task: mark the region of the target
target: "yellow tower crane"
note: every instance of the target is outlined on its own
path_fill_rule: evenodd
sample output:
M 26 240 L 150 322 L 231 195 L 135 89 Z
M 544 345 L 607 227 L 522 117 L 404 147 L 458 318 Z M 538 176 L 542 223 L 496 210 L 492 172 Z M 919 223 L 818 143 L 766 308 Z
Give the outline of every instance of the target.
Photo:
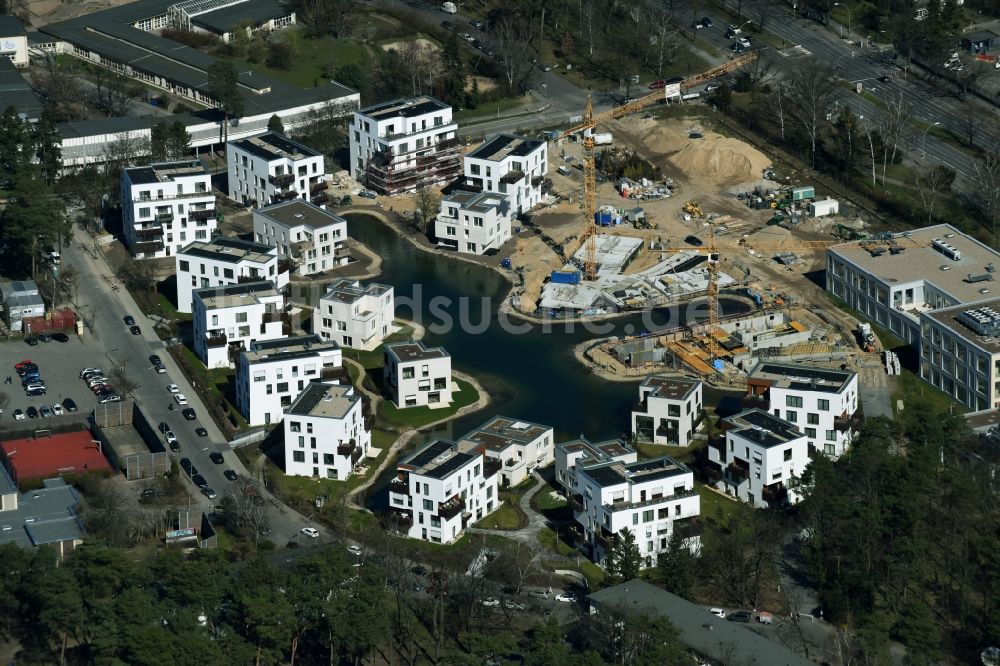
M 584 199 L 584 220 L 585 228 L 583 239 L 585 249 L 584 278 L 592 281 L 596 275 L 596 248 L 594 215 L 596 211 L 596 174 L 593 132 L 598 124 L 625 116 L 667 99 L 668 87 L 609 110 L 595 115 L 589 94 L 583 120 L 559 134 L 554 140 L 560 140 L 579 132 L 583 131 Z M 683 80 L 679 85 L 681 90 L 685 90 L 735 70 L 757 58 L 756 52 L 751 51 L 728 62 L 707 71 Z

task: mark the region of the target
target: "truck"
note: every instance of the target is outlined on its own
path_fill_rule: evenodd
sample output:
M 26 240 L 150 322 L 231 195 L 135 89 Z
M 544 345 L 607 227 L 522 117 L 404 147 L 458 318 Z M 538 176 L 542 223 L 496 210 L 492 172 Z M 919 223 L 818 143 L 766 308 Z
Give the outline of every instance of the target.
M 457 14 L 457 7 L 455 3 L 451 2 L 444 2 L 441 7 L 441 9 L 444 13 L 453 14 Z

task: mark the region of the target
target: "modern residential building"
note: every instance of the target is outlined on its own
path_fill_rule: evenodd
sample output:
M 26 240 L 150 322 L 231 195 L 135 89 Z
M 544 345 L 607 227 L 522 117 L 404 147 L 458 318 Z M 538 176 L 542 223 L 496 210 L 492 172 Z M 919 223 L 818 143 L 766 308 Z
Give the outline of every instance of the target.
M 271 245 L 276 245 L 280 256 L 290 259 L 294 266 L 294 274 L 300 277 L 326 271 L 349 262 L 350 254 L 347 245 L 347 225 L 346 220 L 310 202 L 294 199 L 289 201 L 270 205 L 253 212 L 254 235 L 256 242 Z
M 639 386 L 639 402 L 632 410 L 632 432 L 640 441 L 673 446 L 688 446 L 703 417 L 702 382 L 692 379 L 663 376 L 651 376 L 644 379 Z
M 946 223 L 887 236 L 879 240 L 854 241 L 827 248 L 826 288 L 871 321 L 889 330 L 916 348 L 920 339 L 920 313 L 987 300 L 995 269 L 1000 266 L 1000 253 Z
M 313 382 L 306 386 L 286 411 L 283 424 L 284 429 L 285 473 L 290 475 L 339 480 L 347 480 L 360 461 L 367 456 L 371 442 L 371 433 L 365 422 L 362 395 L 355 393 L 353 386 L 334 383 Z
M 10 331 L 22 332 L 24 320 L 33 317 L 43 316 L 45 312 L 45 305 L 36 283 L 32 280 L 17 281 L 0 283 L 0 299 L 3 305 L 3 318 Z
M 510 197 L 487 192 L 477 193 L 458 191 L 442 198 L 438 215 L 435 221 L 434 233 L 438 244 L 463 252 L 475 254 L 482 254 L 491 249 L 498 249 L 511 238 L 511 218 Z
M 374 349 L 391 333 L 394 316 L 394 292 L 391 286 L 374 283 L 364 284 L 355 280 L 343 278 L 329 285 L 328 290 L 320 299 L 312 318 L 314 332 L 325 340 L 334 340 L 343 346 L 369 350 Z
M 700 513 L 700 497 L 695 489 L 692 470 L 668 457 L 626 463 L 614 461 L 578 466 L 576 471 L 577 489 L 569 498 L 574 515 L 577 539 L 588 546 L 591 560 L 604 567 L 615 536 L 627 529 L 631 532 L 646 567 L 655 566 L 660 553 L 668 551 L 675 530 L 679 530 L 682 545 L 696 555 L 700 550 L 701 529 L 697 519 Z
M 597 465 L 611 462 L 628 463 L 636 462 L 638 458 L 636 450 L 622 440 L 609 440 L 593 444 L 582 435 L 579 439 L 555 444 L 554 448 L 555 468 L 555 479 L 562 487 L 567 497 L 577 492 L 578 484 L 577 471 L 589 465 Z
M 269 425 L 281 421 L 285 411 L 311 382 L 334 380 L 342 376 L 342 351 L 335 342 L 320 340 L 315 334 L 252 342 L 248 348 L 240 353 L 236 368 L 236 407 L 251 426 Z
M 386 344 L 384 348 L 384 385 L 390 399 L 400 408 L 418 406 L 447 406 L 451 401 L 452 386 L 451 369 L 451 357 L 443 347 L 427 348 L 421 340 Z
M 15 67 L 24 68 L 29 65 L 28 43 L 27 34 L 20 20 L 9 14 L 0 14 L 0 58 L 8 59 Z
M 801 497 L 789 484 L 792 480 L 800 477 L 810 462 L 807 437 L 792 423 L 760 409 L 753 408 L 721 420 L 724 437 L 709 439 L 708 459 L 713 465 L 708 472 L 716 487 L 758 508 L 765 508 L 798 502 Z
M 232 367 L 242 350 L 250 348 L 252 342 L 285 337 L 290 329 L 285 320 L 283 297 L 269 280 L 261 280 L 217 287 L 198 289 L 193 292 L 193 306 L 192 310 L 194 350 L 196 355 L 210 368 Z
M 121 196 L 124 240 L 136 258 L 155 258 L 171 256 L 193 241 L 207 241 L 215 235 L 217 219 L 210 175 L 200 161 L 178 161 L 128 168 L 123 171 Z
M 464 184 L 482 191 L 495 193 L 509 197 L 512 217 L 526 212 L 539 203 L 542 197 L 542 184 L 547 171 L 547 143 L 543 140 L 526 138 L 506 133 L 491 136 L 480 146 L 465 156 L 464 165 Z
M 456 135 L 458 127 L 452 119 L 452 108 L 433 97 L 421 96 L 415 98 L 394 100 L 370 106 L 354 112 L 352 122 L 348 128 L 351 175 L 359 182 L 380 193 L 390 195 L 414 190 L 422 186 L 449 181 L 460 174 L 462 165 L 462 150 Z
M 397 475 L 389 482 L 389 519 L 399 531 L 404 532 L 410 537 L 438 543 L 450 543 L 461 537 L 467 527 L 492 513 L 500 504 L 497 485 L 500 463 L 475 451 L 461 451 L 456 443 L 436 439 L 397 465 Z
M 1000 408 L 1000 298 L 921 313 L 920 362 L 920 376 L 926 381 L 954 398 L 973 411 Z
M 500 484 L 507 487 L 515 486 L 523 481 L 535 470 L 551 464 L 554 460 L 554 444 L 552 427 L 501 416 L 497 416 L 462 436 L 458 441 L 462 450 L 479 450 L 489 459 L 494 459 L 502 463 Z
M 319 204 L 326 202 L 326 194 L 322 191 L 326 186 L 323 154 L 275 132 L 268 132 L 261 135 L 228 142 L 226 149 L 228 170 L 229 197 L 238 202 L 251 205 L 255 208 L 296 198 Z
M 846 451 L 862 423 L 858 411 L 858 374 L 852 371 L 765 362 L 760 362 L 748 376 L 747 394 L 743 401 L 744 407 L 756 407 L 767 410 L 793 424 L 806 434 L 809 455 L 818 452 L 836 458 Z
M 190 313 L 192 309 L 193 291 L 200 288 L 216 287 L 251 281 L 270 280 L 279 291 L 288 285 L 289 279 L 289 265 L 279 260 L 276 246 L 262 244 L 226 236 L 218 236 L 207 242 L 197 241 L 182 248 L 175 256 L 178 312 Z

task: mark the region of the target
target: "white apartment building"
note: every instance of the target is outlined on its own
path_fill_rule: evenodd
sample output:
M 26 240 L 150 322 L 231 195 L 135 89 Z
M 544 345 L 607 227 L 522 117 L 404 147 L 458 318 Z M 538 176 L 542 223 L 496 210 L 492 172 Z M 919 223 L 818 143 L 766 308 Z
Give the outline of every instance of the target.
M 482 453 L 461 451 L 456 443 L 438 440 L 424 447 L 397 465 L 397 475 L 389 484 L 389 518 L 400 532 L 405 532 L 409 537 L 437 543 L 450 543 L 461 537 L 467 527 L 492 513 L 500 504 L 497 487 L 499 462 L 485 457 Z
M 334 340 L 343 346 L 369 350 L 376 348 L 391 332 L 394 315 L 394 292 L 391 286 L 373 283 L 363 285 L 358 281 L 345 278 L 330 284 L 327 291 L 320 299 L 312 318 L 314 332 L 325 340 Z
M 995 268 L 1000 266 L 1000 253 L 947 223 L 887 236 L 881 240 L 854 241 L 827 248 L 826 288 L 869 320 L 889 330 L 916 348 L 920 338 L 920 313 L 982 301 L 988 298 Z
M 217 217 L 210 176 L 200 161 L 178 161 L 124 169 L 122 176 L 121 194 L 124 240 L 136 258 L 155 258 L 171 256 L 193 241 L 207 241 L 216 234 Z
M 606 462 L 578 467 L 576 492 L 569 497 L 577 527 L 576 534 L 589 548 L 591 560 L 604 567 L 615 536 L 627 529 L 631 532 L 646 567 L 655 566 L 660 553 L 668 551 L 674 531 L 679 530 L 683 545 L 696 555 L 700 552 L 701 527 L 697 520 L 700 513 L 700 498 L 694 487 L 693 473 L 690 469 L 668 457 L 628 463 Z
M 177 311 L 187 313 L 192 312 L 193 294 L 194 289 L 230 285 L 240 282 L 270 280 L 279 291 L 289 283 L 289 272 L 287 266 L 280 264 L 276 247 L 252 242 L 233 237 L 218 236 L 207 242 L 197 241 L 186 246 L 175 255 L 177 299 Z
M 603 442 L 593 443 L 581 436 L 579 439 L 566 442 L 557 443 L 554 448 L 555 468 L 555 479 L 562 487 L 567 498 L 578 492 L 577 471 L 589 465 L 596 465 L 610 462 L 633 463 L 638 459 L 637 452 L 627 443 L 620 440 L 608 440 Z
M 295 275 L 300 277 L 326 271 L 349 262 L 350 254 L 347 245 L 347 225 L 346 220 L 310 202 L 295 199 L 264 207 L 253 212 L 254 239 L 257 243 L 276 245 L 280 256 L 290 259 L 294 265 Z
M 498 249 L 511 238 L 511 218 L 510 197 L 487 192 L 476 193 L 459 191 L 446 196 L 440 201 L 440 210 L 435 221 L 434 234 L 439 244 L 463 252 L 480 255 L 491 249 Z
M 542 184 L 547 171 L 547 143 L 543 140 L 520 137 L 512 134 L 503 133 L 491 136 L 480 146 L 465 156 L 464 165 L 464 179 L 466 184 L 486 192 L 492 192 L 509 197 L 512 216 L 523 214 L 542 201 Z
M 544 467 L 554 462 L 554 443 L 552 427 L 501 416 L 497 416 L 459 438 L 458 442 L 461 450 L 475 450 L 481 452 L 489 459 L 494 459 L 501 463 L 500 482 L 502 486 L 513 487 L 525 480 L 535 469 Z
M 20 20 L 9 14 L 0 15 L 0 58 L 8 58 L 15 67 L 22 68 L 28 67 L 29 61 L 28 41 L 26 32 Z
M 384 350 L 385 363 L 383 373 L 385 389 L 390 399 L 400 408 L 419 406 L 447 406 L 451 401 L 452 384 L 451 371 L 451 357 L 443 347 L 427 348 L 421 340 L 386 344 Z
M 711 474 L 715 480 L 716 487 L 758 508 L 765 508 L 798 502 L 802 497 L 788 484 L 802 475 L 810 461 L 807 437 L 793 424 L 765 411 L 754 408 L 723 419 L 724 439 L 709 440 L 708 459 L 715 467 Z
M 639 402 L 632 412 L 632 432 L 640 441 L 673 446 L 688 446 L 702 419 L 703 413 L 702 390 L 702 382 L 697 380 L 664 376 L 651 376 L 644 379 L 639 386 Z
M 275 132 L 268 132 L 261 135 L 228 142 L 226 148 L 229 189 L 228 194 L 231 199 L 251 206 L 255 208 L 296 198 L 320 204 L 326 202 L 324 156 L 318 152 Z
M 283 318 L 284 299 L 270 281 L 262 280 L 218 287 L 194 290 L 192 314 L 195 354 L 210 368 L 233 367 L 241 350 L 248 349 L 253 342 L 284 337 L 286 324 Z
M 992 300 L 921 313 L 920 361 L 920 377 L 965 405 L 972 411 L 1000 408 L 1000 299 Z
M 352 122 L 348 128 L 351 175 L 355 180 L 380 193 L 390 195 L 414 190 L 422 186 L 450 181 L 460 174 L 462 165 L 462 149 L 456 137 L 458 126 L 452 119 L 452 108 L 433 97 L 422 96 L 414 98 L 393 100 L 354 111 Z
M 818 452 L 834 458 L 841 456 L 849 447 L 861 424 L 858 408 L 858 377 L 856 372 L 834 369 L 760 362 L 748 376 L 747 395 L 743 402 L 745 407 L 757 407 L 765 409 L 798 427 L 806 435 L 809 455 Z
M 330 383 L 314 382 L 307 385 L 286 411 L 283 424 L 284 432 L 285 470 L 287 475 L 343 480 L 348 478 L 360 462 L 367 456 L 371 442 L 371 434 L 365 423 L 362 396 L 356 393 L 353 386 Z
M 342 376 L 342 351 L 336 343 L 322 340 L 312 334 L 254 342 L 245 350 L 240 353 L 236 368 L 236 407 L 251 426 L 269 425 L 281 421 L 285 411 L 311 382 L 332 380 Z

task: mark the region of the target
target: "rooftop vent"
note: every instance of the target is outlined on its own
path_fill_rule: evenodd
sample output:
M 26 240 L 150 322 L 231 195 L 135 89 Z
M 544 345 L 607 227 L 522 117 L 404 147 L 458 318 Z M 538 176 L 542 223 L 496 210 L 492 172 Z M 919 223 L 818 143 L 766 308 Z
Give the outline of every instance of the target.
M 951 267 L 946 265 L 941 265 L 940 268 L 940 270 L 945 271 L 951 270 Z
M 984 336 L 986 335 L 993 336 L 1000 334 L 1000 312 L 990 307 L 982 307 L 965 311 L 958 315 L 959 322 L 971 329 L 979 335 Z
M 977 291 L 981 294 L 988 294 L 990 291 L 990 289 L 986 288 L 982 288 Z
M 986 281 L 992 281 L 994 276 L 990 273 L 987 273 L 976 275 L 969 273 L 964 280 L 964 281 L 971 284 Z
M 961 260 L 961 252 L 949 243 L 939 238 L 932 239 L 932 247 L 937 251 L 954 261 L 958 261 Z M 954 234 L 947 236 L 951 238 Z

